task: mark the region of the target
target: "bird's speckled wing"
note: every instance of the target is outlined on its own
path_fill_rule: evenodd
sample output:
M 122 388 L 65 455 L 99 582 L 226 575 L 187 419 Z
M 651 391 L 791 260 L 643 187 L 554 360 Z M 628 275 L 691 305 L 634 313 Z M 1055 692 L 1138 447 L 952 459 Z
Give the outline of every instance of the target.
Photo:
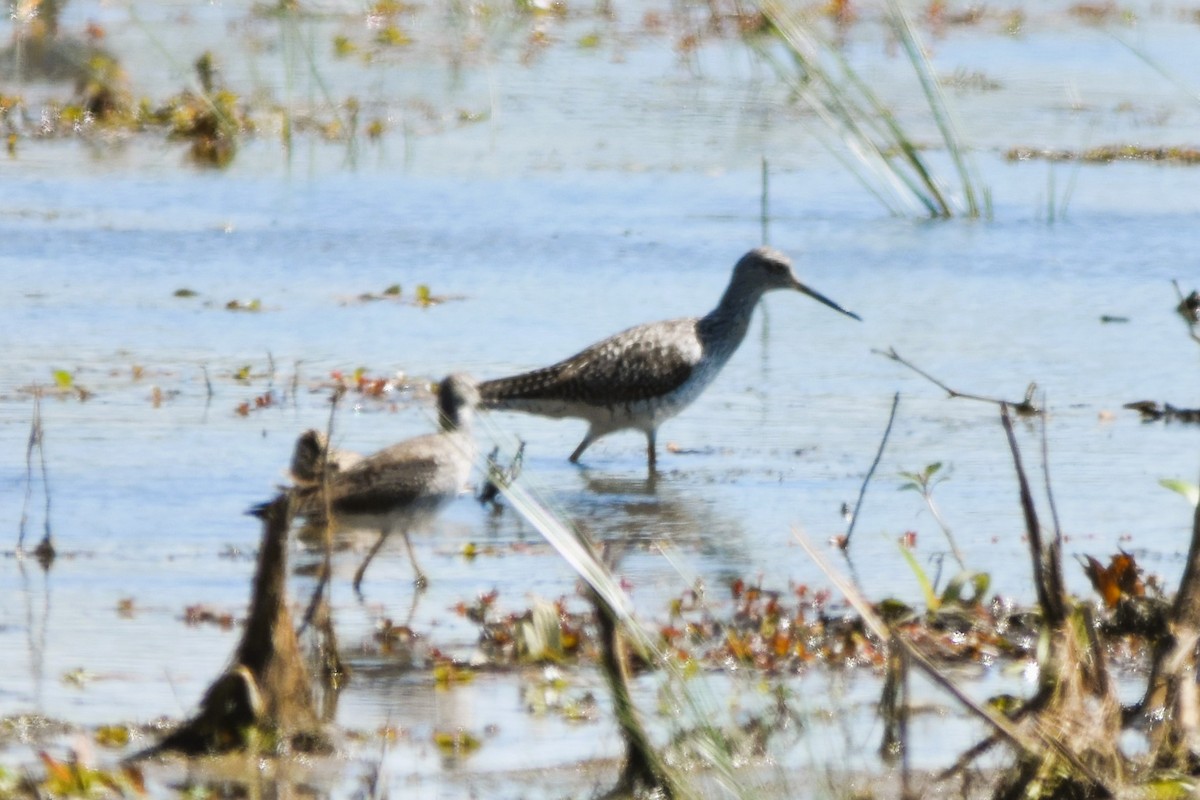
M 619 405 L 665 396 L 679 388 L 688 380 L 704 354 L 695 328 L 699 320 L 688 318 L 636 326 L 595 344 L 575 355 L 552 366 L 507 378 L 483 382 L 479 387 L 484 407 L 503 408 L 509 401 L 534 400 L 557 400 L 607 405 Z

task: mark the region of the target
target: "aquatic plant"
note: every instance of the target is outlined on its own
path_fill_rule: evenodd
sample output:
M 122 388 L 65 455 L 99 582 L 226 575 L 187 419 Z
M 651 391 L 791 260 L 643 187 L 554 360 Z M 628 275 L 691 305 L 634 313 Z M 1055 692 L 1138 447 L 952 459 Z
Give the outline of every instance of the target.
M 600 632 L 601 666 L 609 686 L 626 752 L 618 782 L 608 796 L 628 796 L 629 792 L 643 791 L 675 798 L 702 796 L 683 771 L 667 761 L 651 743 L 629 694 L 626 658 L 634 658 L 661 671 L 666 679 L 660 690 L 665 703 L 677 710 L 672 721 L 677 742 L 685 743 L 691 759 L 705 766 L 732 797 L 753 796 L 755 788 L 743 773 L 737 770 L 734 743 L 713 720 L 717 718 L 714 703 L 702 695 L 703 687 L 696 674 L 653 637 L 634 612 L 633 604 L 616 577 L 585 536 L 539 502 L 520 480 L 498 485 L 504 497 L 551 545 L 585 583 L 595 608 Z
M 958 214 L 976 218 L 985 212 L 988 199 L 986 190 L 981 190 L 967 149 L 916 32 L 898 1 L 888 0 L 887 19 L 904 50 L 927 103 L 930 119 L 935 123 L 958 180 L 959 199 L 948 196 L 919 145 L 902 126 L 888 104 L 854 68 L 835 43 L 821 33 L 818 22 L 788 0 L 765 0 L 760 7 L 769 23 L 770 37 L 750 36 L 746 41 L 771 65 L 800 100 L 815 113 L 836 138 L 819 137 L 823 143 L 891 213 L 899 214 L 919 208 L 932 217 L 948 217 Z M 785 65 L 768 45 L 777 42 L 783 45 L 792 63 Z
M 952 554 L 962 569 L 966 570 L 966 563 L 962 553 L 958 546 L 948 525 L 939 510 L 933 498 L 933 488 L 947 478 L 943 473 L 942 477 L 935 477 L 942 467 L 940 461 L 925 466 L 922 470 L 910 472 L 902 471 L 899 476 L 904 480 L 898 489 L 918 492 L 935 521 L 945 536 L 950 547 Z

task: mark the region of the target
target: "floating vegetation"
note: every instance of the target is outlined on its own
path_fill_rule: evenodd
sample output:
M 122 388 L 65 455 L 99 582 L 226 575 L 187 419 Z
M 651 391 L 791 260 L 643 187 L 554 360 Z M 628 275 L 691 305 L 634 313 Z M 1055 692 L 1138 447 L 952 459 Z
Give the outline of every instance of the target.
M 52 371 L 52 383 L 48 385 L 36 383 L 20 387 L 19 392 L 35 397 L 51 396 L 61 399 L 73 397 L 81 401 L 86 401 L 94 397 L 95 393 L 77 382 L 74 373 L 68 370 L 57 369 Z
M 408 33 L 395 23 L 385 25 L 377 30 L 374 39 L 377 44 L 383 45 L 389 47 L 403 47 L 411 44 L 412 40 Z
M 1120 161 L 1143 161 L 1158 162 L 1186 166 L 1200 164 L 1200 148 L 1188 146 L 1170 146 L 1150 147 L 1133 144 L 1122 145 L 1101 145 L 1081 150 L 1059 149 L 1048 149 L 1020 146 L 1010 148 L 1006 153 L 1006 158 L 1010 161 L 1046 160 L 1051 161 L 1074 161 L 1096 164 L 1105 164 Z
M 321 388 L 332 388 L 352 392 L 366 397 L 381 398 L 394 394 L 405 389 L 413 388 L 404 373 L 400 373 L 392 377 L 371 376 L 367 367 L 359 367 L 347 374 L 337 370 L 330 372 L 330 381 Z
M 195 627 L 203 625 L 212 625 L 228 631 L 234 627 L 235 619 L 233 615 L 226 611 L 216 610 L 209 606 L 201 604 L 187 606 L 181 619 L 190 627 Z
M 452 731 L 436 730 L 432 735 L 431 739 L 443 756 L 458 758 L 471 754 L 482 746 L 482 739 L 477 735 L 462 728 L 458 728 Z
M 43 750 L 38 755 L 45 772 L 40 780 L 28 778 L 25 788 L 29 790 L 30 796 L 73 797 L 113 797 L 146 796 L 144 777 L 140 769 L 132 765 L 123 765 L 111 770 L 95 768 L 87 765 L 85 757 L 75 750 L 67 760 L 58 760 Z
M 365 292 L 361 293 L 354 298 L 354 302 L 365 303 L 369 303 L 387 300 L 400 301 L 404 301 L 404 294 L 402 284 L 395 283 L 388 286 L 380 292 Z M 344 300 L 343 305 L 348 304 Z
M 93 735 L 93 740 L 99 745 L 107 748 L 120 749 L 128 746 L 132 739 L 133 734 L 129 726 L 116 724 L 103 725 L 96 729 Z
M 200 88 L 199 94 L 188 89 L 156 111 L 155 116 L 170 123 L 170 138 L 187 140 L 191 142 L 190 154 L 194 162 L 202 166 L 223 167 L 231 163 L 236 154 L 238 138 L 251 125 L 248 117 L 239 106 L 239 97 L 232 91 L 215 87 L 216 68 L 211 53 L 206 52 L 196 60 L 195 66 Z
M 593 692 L 586 689 L 573 691 L 570 679 L 564 670 L 556 666 L 547 666 L 534 678 L 526 681 L 522 687 L 521 697 L 527 713 L 537 716 L 554 714 L 568 721 L 581 723 L 595 721 L 599 715 L 599 708 L 597 700 Z
M 564 598 L 554 602 L 540 601 L 532 608 L 518 612 L 500 613 L 496 606 L 498 592 L 494 590 L 478 596 L 473 604 L 459 603 L 454 609 L 456 613 L 480 626 L 479 649 L 492 666 L 537 663 L 562 663 L 581 655 L 581 646 L 590 636 L 584 632 L 590 616 L 583 612 L 569 610 Z
M 1000 90 L 1003 86 L 1000 82 L 991 78 L 983 72 L 975 71 L 970 71 L 960 68 L 951 75 L 939 79 L 939 84 L 958 91 L 978 91 L 983 92 Z
M 1163 421 L 1167 422 L 1200 423 L 1200 408 L 1180 408 L 1166 402 L 1161 403 L 1150 400 L 1142 400 L 1124 404 L 1123 408 L 1136 411 L 1141 415 L 1142 421 L 1147 422 Z
M 1180 408 L 1166 402 L 1161 403 L 1151 400 L 1141 400 L 1124 404 L 1124 408 L 1137 411 L 1145 422 L 1152 422 L 1156 421 L 1194 423 L 1200 422 L 1200 408 Z M 1174 310 L 1187 327 L 1189 337 L 1200 346 L 1200 293 L 1195 290 L 1185 295 L 1178 282 L 1173 280 L 1173 285 L 1179 301 Z
M 336 35 L 333 40 L 333 50 L 336 57 L 341 58 L 346 58 L 358 52 L 358 47 L 347 37 L 343 35 Z
M 272 389 L 266 392 L 256 396 L 251 400 L 240 403 L 235 409 L 236 414 L 244 417 L 249 416 L 252 411 L 256 411 L 274 407 L 278 404 L 278 399 L 276 394 Z
M 401 284 L 392 284 L 378 292 L 364 292 L 357 295 L 351 300 L 343 300 L 341 305 L 347 305 L 353 303 L 371 303 L 383 301 L 389 301 L 421 308 L 428 308 L 450 302 L 464 299 L 463 295 L 434 295 L 428 284 L 418 284 L 410 297 L 405 292 Z

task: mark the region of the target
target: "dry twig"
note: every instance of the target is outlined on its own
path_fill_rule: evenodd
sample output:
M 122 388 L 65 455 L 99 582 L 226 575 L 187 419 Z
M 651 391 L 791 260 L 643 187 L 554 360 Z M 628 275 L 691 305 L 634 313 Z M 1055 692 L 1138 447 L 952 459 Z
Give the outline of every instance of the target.
M 945 391 L 950 398 L 959 398 L 968 399 L 1000 405 L 1006 405 L 1020 416 L 1033 416 L 1043 413 L 1033 402 L 1033 397 L 1036 390 L 1036 383 L 1029 383 L 1023 400 L 1015 403 L 1007 400 L 958 391 L 954 389 L 898 354 L 893 347 L 885 351 L 876 349 L 872 351 L 898 363 L 908 368 Z
M 874 459 L 865 476 L 852 512 L 846 534 L 838 542 L 840 548 L 844 551 L 848 551 L 851 538 L 867 488 L 880 461 L 888 441 L 895 418 L 901 393 L 895 392 L 887 424 Z

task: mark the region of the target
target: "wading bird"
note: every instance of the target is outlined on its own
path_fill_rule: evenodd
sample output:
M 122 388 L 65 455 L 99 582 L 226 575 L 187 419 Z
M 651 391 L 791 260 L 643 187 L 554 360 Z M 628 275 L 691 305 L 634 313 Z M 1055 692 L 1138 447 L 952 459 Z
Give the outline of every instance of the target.
M 358 460 L 342 450 L 325 455 L 327 465 L 324 491 L 320 473 L 322 437 L 314 439 L 311 431 L 299 436 L 291 468 L 298 480 L 293 492 L 295 512 L 310 521 L 323 521 L 327 503 L 335 523 L 343 529 L 378 529 L 381 534 L 356 572 L 353 585 L 358 590 L 368 566 L 390 534 L 401 532 L 420 587 L 427 581 L 414 556 L 409 530 L 430 520 L 463 490 L 477 455 L 471 423 L 480 396 L 475 382 L 466 375 L 452 374 L 439 383 L 437 396 L 440 430 L 436 433 L 410 438 Z
M 624 429 L 640 430 L 646 435 L 648 466 L 653 473 L 656 462 L 656 433 L 659 425 L 685 408 L 708 386 L 744 339 L 756 304 L 765 292 L 780 289 L 797 290 L 848 316 L 860 318 L 799 281 L 793 272 L 789 258 L 775 249 L 760 247 L 745 254 L 736 264 L 729 284 L 716 308 L 703 317 L 677 319 L 639 325 L 607 338 L 552 366 L 479 384 L 482 408 L 513 410 L 556 418 L 575 417 L 588 421 L 588 431 L 569 459 L 574 463 L 597 438 Z

